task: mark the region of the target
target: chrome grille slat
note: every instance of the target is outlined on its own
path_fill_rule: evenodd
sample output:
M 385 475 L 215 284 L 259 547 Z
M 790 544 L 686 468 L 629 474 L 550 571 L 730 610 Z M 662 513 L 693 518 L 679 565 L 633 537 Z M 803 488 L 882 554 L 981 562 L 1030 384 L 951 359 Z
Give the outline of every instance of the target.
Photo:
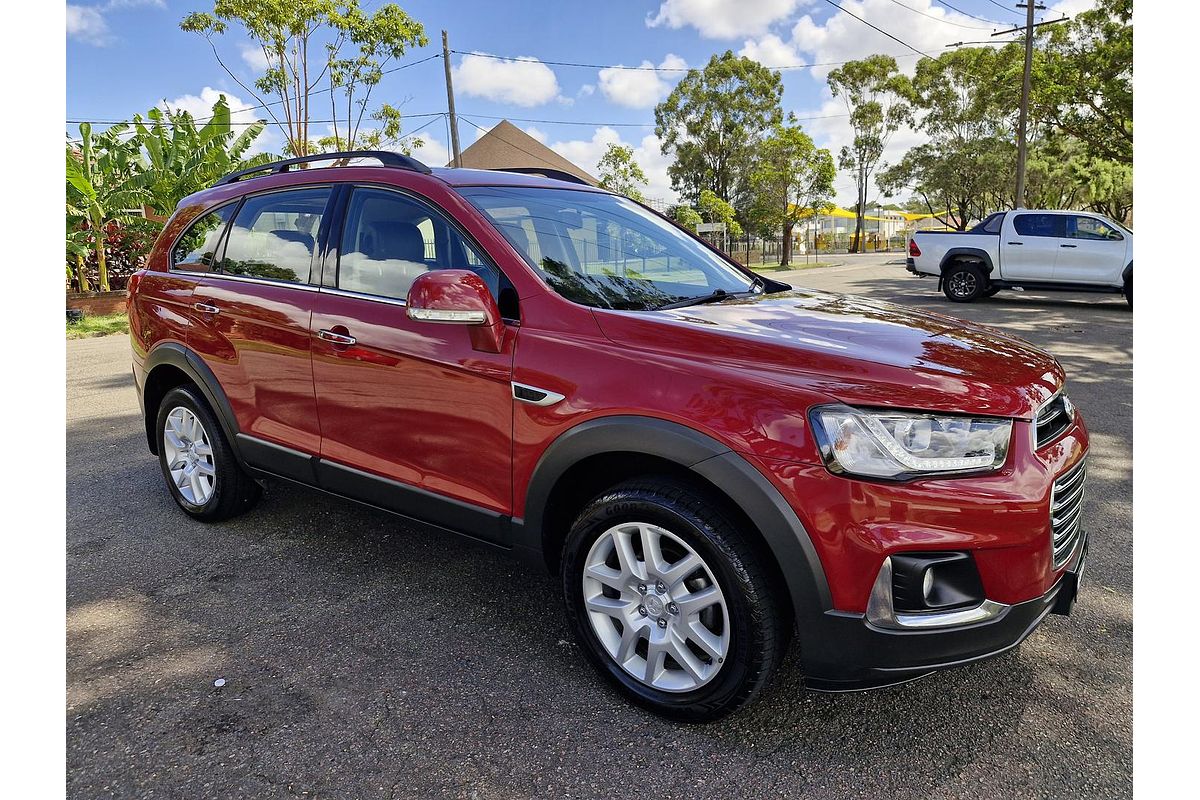
M 1064 396 L 1060 393 L 1052 399 L 1038 411 L 1035 423 L 1036 448 L 1040 448 L 1054 440 L 1068 429 L 1071 423 L 1071 416 L 1068 412 Z
M 1053 565 L 1055 569 L 1061 568 L 1073 553 L 1082 528 L 1082 513 L 1086 482 L 1086 457 L 1055 479 L 1051 493 L 1050 506 L 1051 537 Z

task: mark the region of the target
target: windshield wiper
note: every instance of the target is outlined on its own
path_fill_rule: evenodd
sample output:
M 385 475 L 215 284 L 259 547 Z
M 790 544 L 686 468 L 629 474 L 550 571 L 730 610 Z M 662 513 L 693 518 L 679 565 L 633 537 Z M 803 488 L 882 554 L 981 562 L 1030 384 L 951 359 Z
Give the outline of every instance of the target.
M 704 304 L 718 301 L 735 296 L 722 288 L 718 288 L 708 294 L 695 297 L 686 298 L 681 300 L 653 307 L 653 310 L 668 310 Z

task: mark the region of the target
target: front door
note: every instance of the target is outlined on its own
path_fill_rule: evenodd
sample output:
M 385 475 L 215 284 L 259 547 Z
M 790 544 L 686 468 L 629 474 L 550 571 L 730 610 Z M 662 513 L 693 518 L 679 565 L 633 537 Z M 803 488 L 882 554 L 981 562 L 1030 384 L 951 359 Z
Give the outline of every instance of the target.
M 312 323 L 313 368 L 322 438 L 320 476 L 326 488 L 431 522 L 493 540 L 506 539 L 504 523 L 512 508 L 512 367 L 517 329 L 508 325 L 501 354 L 474 350 L 469 327 L 409 320 L 404 303 L 415 276 L 433 269 L 467 268 L 478 272 L 495 292 L 504 278 L 435 208 L 407 194 L 382 188 L 354 187 L 347 202 L 342 232 L 332 242 Z
M 1121 286 L 1121 273 L 1125 265 L 1126 245 L 1123 234 L 1112 225 L 1094 217 L 1082 215 L 1066 216 L 1066 237 L 1061 242 L 1054 275 L 1055 281 Z
M 1062 215 L 1016 212 L 1011 227 L 1006 225 L 1000 236 L 1001 250 L 1001 274 L 1003 279 L 1015 281 L 1025 280 L 1047 282 L 1053 280 L 1053 272 L 1059 250 Z
M 198 320 L 189 331 L 188 344 L 214 373 L 229 400 L 241 433 L 258 440 L 315 455 L 320 445 L 310 351 L 310 324 L 318 288 L 309 282 L 317 238 L 332 194 L 331 186 L 293 189 L 248 196 L 242 203 L 227 234 L 218 267 L 203 278 L 191 297 Z M 286 464 L 260 463 L 256 465 L 303 479 L 309 475 L 293 475 Z M 262 447 L 243 451 L 249 461 L 261 462 Z

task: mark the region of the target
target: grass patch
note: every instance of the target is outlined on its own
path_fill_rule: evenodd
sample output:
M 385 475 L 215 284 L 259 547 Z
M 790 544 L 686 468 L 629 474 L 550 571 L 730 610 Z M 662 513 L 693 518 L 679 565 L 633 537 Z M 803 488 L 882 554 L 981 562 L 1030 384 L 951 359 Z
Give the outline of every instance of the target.
M 86 338 L 116 334 L 128 334 L 128 322 L 127 315 L 122 313 L 108 315 L 92 316 L 85 316 L 81 321 L 73 323 L 67 321 L 66 326 L 66 339 L 72 339 Z

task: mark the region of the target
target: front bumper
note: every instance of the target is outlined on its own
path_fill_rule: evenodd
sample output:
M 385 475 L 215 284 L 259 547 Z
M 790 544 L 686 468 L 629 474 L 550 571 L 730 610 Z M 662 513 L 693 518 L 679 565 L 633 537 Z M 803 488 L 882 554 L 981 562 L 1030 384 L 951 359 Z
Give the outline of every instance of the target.
M 1086 564 L 1088 538 L 1085 533 L 1080 539 L 1071 565 L 1044 595 L 1028 601 L 1007 606 L 1003 612 L 988 621 L 958 627 L 927 630 L 888 630 L 871 625 L 863 614 L 831 611 L 824 615 L 823 645 L 814 653 L 811 649 L 804 658 L 805 680 L 807 687 L 821 691 L 851 691 L 882 687 L 914 679 L 935 671 L 961 666 L 998 655 L 1019 645 L 1050 614 L 1069 614 L 1077 598 L 1079 583 Z

